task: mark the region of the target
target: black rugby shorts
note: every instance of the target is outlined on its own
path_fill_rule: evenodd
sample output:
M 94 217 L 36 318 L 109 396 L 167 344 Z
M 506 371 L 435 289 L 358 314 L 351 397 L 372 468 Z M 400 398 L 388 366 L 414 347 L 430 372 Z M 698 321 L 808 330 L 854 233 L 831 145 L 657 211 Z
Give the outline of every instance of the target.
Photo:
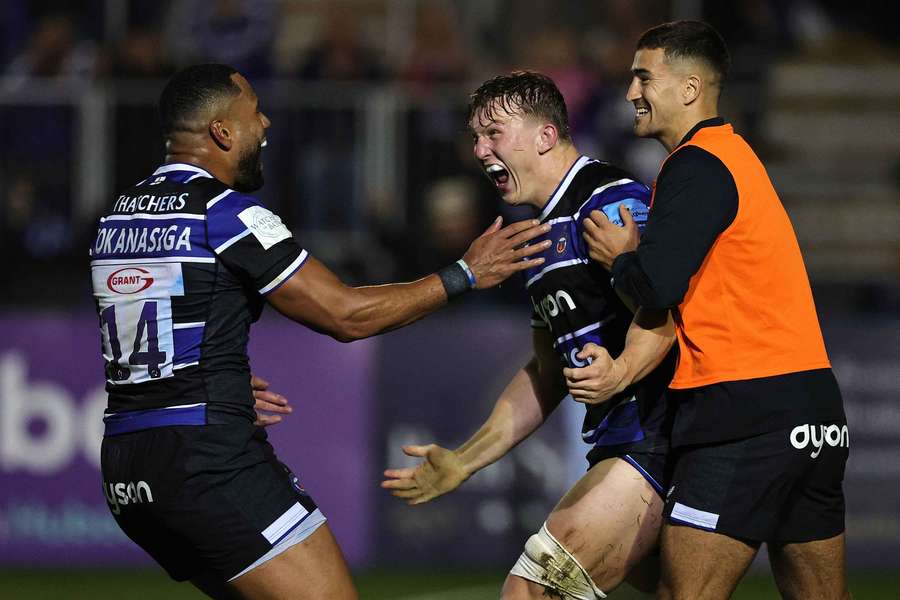
M 105 437 L 102 444 L 101 463 L 104 490 L 110 510 L 122 530 L 156 560 L 173 579 L 180 581 L 211 573 L 225 581 L 235 576 L 266 554 L 273 546 L 307 522 L 309 526 L 322 519 L 313 500 L 303 489 L 291 471 L 277 459 L 264 431 L 245 420 L 233 424 L 161 427 Z
M 845 420 L 814 424 L 804 424 L 738 440 L 709 444 L 685 446 L 677 449 L 672 485 L 668 493 L 664 515 L 672 522 L 752 541 L 781 543 L 804 542 L 831 538 L 844 531 L 845 504 L 843 492 L 843 479 L 849 452 L 849 434 Z

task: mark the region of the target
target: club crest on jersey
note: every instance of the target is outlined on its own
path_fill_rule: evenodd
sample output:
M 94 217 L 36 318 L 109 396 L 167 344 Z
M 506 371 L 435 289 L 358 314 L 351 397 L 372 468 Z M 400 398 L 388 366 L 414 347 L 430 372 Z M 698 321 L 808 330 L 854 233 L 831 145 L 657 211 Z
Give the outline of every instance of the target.
M 566 246 L 567 242 L 565 237 L 561 237 L 557 242 L 556 247 L 556 252 L 559 254 L 563 254 L 566 248 Z
M 149 271 L 139 267 L 130 267 L 117 270 L 108 276 L 107 281 L 107 287 L 113 292 L 120 294 L 134 294 L 145 290 L 151 286 L 154 282 L 153 277 L 149 277 Z

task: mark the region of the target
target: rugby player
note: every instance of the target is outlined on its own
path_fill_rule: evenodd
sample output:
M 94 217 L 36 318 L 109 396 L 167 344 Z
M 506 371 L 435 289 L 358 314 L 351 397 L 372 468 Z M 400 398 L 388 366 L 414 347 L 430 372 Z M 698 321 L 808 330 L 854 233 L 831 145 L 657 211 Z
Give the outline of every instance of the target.
M 184 69 L 170 80 L 160 96 L 159 110 L 167 151 L 164 164 L 143 181 L 119 194 L 108 206 L 91 249 L 93 289 L 99 316 L 109 398 L 102 449 L 103 486 L 118 525 L 177 581 L 189 580 L 212 597 L 342 599 L 357 597 L 345 561 L 319 509 L 289 469 L 277 460 L 262 428 L 256 427 L 247 345 L 250 324 L 258 318 L 266 302 L 294 321 L 346 342 L 412 323 L 470 289 L 492 287 L 513 273 L 543 264 L 544 258 L 528 258 L 548 248 L 549 242 L 523 245 L 548 229 L 532 221 L 501 228 L 497 219 L 457 263 L 412 283 L 350 288 L 300 246 L 279 218 L 251 195 L 263 185 L 261 153 L 270 123 L 248 81 L 228 65 L 201 65 Z M 263 409 L 281 404 L 263 394 Z M 257 382 L 258 393 L 265 392 L 266 382 Z
M 780 594 L 789 599 L 849 599 L 845 572 L 843 475 L 849 452 L 849 436 L 841 396 L 827 356 L 806 271 L 792 225 L 763 166 L 749 145 L 719 116 L 718 101 L 731 63 L 726 46 L 717 31 L 701 21 L 681 21 L 660 25 L 645 32 L 637 44 L 627 98 L 635 107 L 634 131 L 637 136 L 657 139 L 670 152 L 658 175 L 646 230 L 640 240 L 633 220 L 623 212 L 624 229 L 613 224 L 600 212 L 592 212 L 584 227 L 591 257 L 612 270 L 615 289 L 645 308 L 674 311 L 680 355 L 669 395 L 677 409 L 671 437 L 676 460 L 661 537 L 662 561 L 661 599 L 717 599 L 730 597 L 764 541 Z M 622 369 L 606 356 L 584 369 L 571 371 L 569 380 L 592 401 L 604 401 Z
M 657 545 L 667 475 L 669 408 L 663 393 L 672 376 L 673 358 L 663 359 L 675 340 L 668 312 L 631 314 L 610 286 L 608 272 L 589 259 L 582 235 L 582 218 L 595 208 L 617 219 L 620 207 L 640 222 L 646 219 L 650 190 L 620 168 L 579 154 L 569 135 L 566 105 L 553 80 L 534 72 L 517 72 L 488 80 L 472 94 L 469 115 L 475 157 L 508 205 L 531 205 L 541 222 L 552 226 L 545 236 L 553 244 L 542 253 L 546 263 L 525 272 L 527 289 L 532 301 L 533 357 L 510 381 L 481 428 L 455 451 L 432 444 L 404 446 L 406 455 L 425 458 L 417 467 L 386 470 L 382 486 L 410 504 L 421 504 L 455 489 L 477 471 L 499 459 L 538 428 L 568 394 L 563 369 L 585 365 L 594 347 L 605 347 L 613 356 L 621 353 L 628 337 L 628 353 L 655 358 L 637 361 L 643 368 L 625 373 L 610 401 L 587 407 L 582 439 L 593 447 L 588 454 L 589 470 L 557 504 L 539 531 L 530 538 L 502 588 L 504 599 L 554 597 L 584 600 L 606 597 Z M 632 583 L 646 591 L 655 589 L 656 575 Z M 630 383 L 646 376 L 637 386 Z

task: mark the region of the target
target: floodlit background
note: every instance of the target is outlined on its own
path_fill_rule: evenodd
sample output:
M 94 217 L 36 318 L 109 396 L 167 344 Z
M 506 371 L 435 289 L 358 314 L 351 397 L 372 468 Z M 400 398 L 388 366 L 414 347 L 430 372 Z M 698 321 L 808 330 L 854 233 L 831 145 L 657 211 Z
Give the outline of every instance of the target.
M 347 0 L 3 0 L 0 4 L 0 587 L 1 598 L 196 597 L 191 587 L 172 585 L 117 529 L 105 506 L 97 464 L 104 402 L 98 333 L 90 293 L 87 251 L 97 216 L 120 189 L 148 176 L 164 158 L 154 107 L 165 78 L 179 67 L 198 62 L 228 62 L 253 82 L 272 123 L 264 156 L 266 186 L 258 195 L 287 222 L 300 243 L 352 284 L 377 283 L 416 278 L 454 261 L 498 212 L 513 220 L 525 215 L 502 207 L 475 166 L 463 118 L 467 96 L 482 80 L 514 68 L 534 68 L 554 77 L 566 97 L 576 144 L 583 153 L 624 165 L 649 184 L 665 154 L 659 144 L 631 137 L 632 108 L 624 99 L 634 44 L 643 29 L 671 18 L 705 18 L 722 31 L 735 61 L 722 112 L 760 153 L 792 218 L 804 251 L 832 361 L 845 396 L 853 443 L 847 477 L 849 561 L 855 598 L 894 598 L 900 565 L 900 52 L 894 24 L 883 15 L 883 3 L 798 0 L 681 1 Z M 579 405 L 567 402 L 540 434 L 442 500 L 412 510 L 379 491 L 381 469 L 405 464 L 398 446 L 411 441 L 457 445 L 484 420 L 497 393 L 529 356 L 529 304 L 519 279 L 475 295 L 416 325 L 375 339 L 343 346 L 268 313 L 251 335 L 253 369 L 292 399 L 296 413 L 270 432 L 277 449 L 324 509 L 358 577 L 364 598 L 464 599 L 495 598 L 504 574 L 555 502 L 585 466 L 578 434 Z M 739 593 L 742 599 L 774 596 L 763 560 Z

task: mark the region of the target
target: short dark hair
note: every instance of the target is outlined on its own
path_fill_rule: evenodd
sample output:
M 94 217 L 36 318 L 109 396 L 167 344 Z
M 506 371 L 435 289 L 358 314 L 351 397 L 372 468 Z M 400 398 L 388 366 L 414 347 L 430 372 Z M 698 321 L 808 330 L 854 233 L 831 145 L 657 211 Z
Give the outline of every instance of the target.
M 731 61 L 727 47 L 721 35 L 711 25 L 700 21 L 681 20 L 661 24 L 644 32 L 637 43 L 637 49 L 663 49 L 666 59 L 679 58 L 699 59 L 711 67 L 717 79 L 715 83 L 719 88 L 723 88 L 729 72 Z
M 480 113 L 493 120 L 495 108 L 501 108 L 510 114 L 532 115 L 549 121 L 557 128 L 560 138 L 566 141 L 570 140 L 570 134 L 567 109 L 564 98 L 553 80 L 549 77 L 540 73 L 529 71 L 515 71 L 509 74 L 497 76 L 485 82 L 474 92 L 470 95 L 470 102 L 467 117 L 467 123 L 471 123 L 472 118 Z
M 158 109 L 162 132 L 166 136 L 174 132 L 189 129 L 191 120 L 196 118 L 199 111 L 222 98 L 237 96 L 240 92 L 240 88 L 230 77 L 238 71 L 232 67 L 220 64 L 202 64 L 188 67 L 176 73 L 167 83 L 160 96 Z

